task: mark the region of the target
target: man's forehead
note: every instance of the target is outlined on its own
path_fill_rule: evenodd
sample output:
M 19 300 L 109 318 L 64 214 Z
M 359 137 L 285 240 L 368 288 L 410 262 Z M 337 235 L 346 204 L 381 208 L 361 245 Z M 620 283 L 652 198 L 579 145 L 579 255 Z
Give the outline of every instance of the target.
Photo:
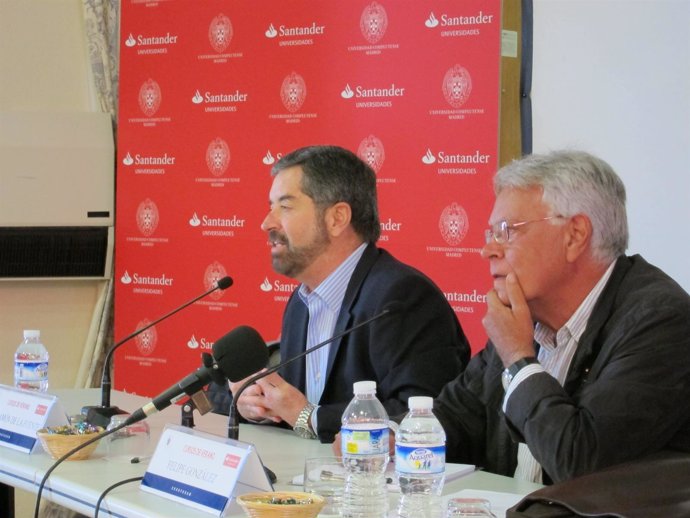
M 270 197 L 272 201 L 288 199 L 293 199 L 305 196 L 301 188 L 301 182 L 302 172 L 300 167 L 291 167 L 281 171 L 274 177 L 270 192 Z
M 517 218 L 524 218 L 542 214 L 544 212 L 548 211 L 548 208 L 542 199 L 542 188 L 534 187 L 525 189 L 521 188 L 508 188 L 501 190 L 496 197 L 490 219 L 492 223 L 502 219 L 511 220 Z

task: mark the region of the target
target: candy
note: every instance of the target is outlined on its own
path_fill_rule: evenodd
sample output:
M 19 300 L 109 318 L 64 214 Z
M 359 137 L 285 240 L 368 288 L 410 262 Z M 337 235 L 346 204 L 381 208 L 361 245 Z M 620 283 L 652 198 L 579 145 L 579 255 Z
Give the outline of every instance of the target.
M 87 434 L 98 433 L 102 431 L 102 428 L 97 426 L 92 425 L 86 422 L 80 422 L 71 425 L 67 425 L 51 427 L 46 428 L 46 432 L 49 434 L 68 435 L 83 435 Z

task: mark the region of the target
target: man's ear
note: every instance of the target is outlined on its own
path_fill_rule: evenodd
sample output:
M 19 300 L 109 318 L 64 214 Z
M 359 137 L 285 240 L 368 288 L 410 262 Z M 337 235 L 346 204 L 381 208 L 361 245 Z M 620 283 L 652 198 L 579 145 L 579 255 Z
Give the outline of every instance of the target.
M 326 227 L 330 235 L 336 237 L 349 227 L 351 222 L 352 212 L 350 205 L 345 202 L 339 202 L 326 209 L 325 218 Z
M 566 224 L 567 226 L 565 236 L 565 240 L 566 256 L 569 262 L 573 262 L 591 247 L 592 229 L 592 225 L 590 220 L 586 215 L 580 214 L 576 214 L 570 218 Z

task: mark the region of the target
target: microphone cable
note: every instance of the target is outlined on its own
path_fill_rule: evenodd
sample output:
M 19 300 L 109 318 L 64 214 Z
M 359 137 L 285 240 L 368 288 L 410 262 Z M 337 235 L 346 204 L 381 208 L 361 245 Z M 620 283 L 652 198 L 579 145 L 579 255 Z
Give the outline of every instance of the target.
M 77 452 L 89 445 L 109 435 L 118 431 L 128 425 L 128 423 L 124 422 L 114 428 L 97 433 L 95 436 L 73 448 L 56 460 L 47 471 L 43 477 L 38 487 L 34 512 L 34 518 L 39 518 L 40 505 L 42 493 L 46 483 L 51 473 L 64 461 Z
M 110 486 L 103 491 L 96 502 L 95 507 L 94 518 L 98 518 L 100 507 L 102 502 L 109 492 L 118 487 L 128 483 L 139 481 L 143 480 L 144 476 L 140 476 L 122 480 Z

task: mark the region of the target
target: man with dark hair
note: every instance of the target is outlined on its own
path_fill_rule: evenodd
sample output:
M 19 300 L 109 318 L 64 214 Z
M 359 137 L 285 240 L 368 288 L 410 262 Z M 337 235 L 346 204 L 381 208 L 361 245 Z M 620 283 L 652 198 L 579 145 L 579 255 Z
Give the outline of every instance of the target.
M 305 360 L 288 365 L 278 374 L 271 374 L 246 389 L 237 401 L 239 413 L 249 421 L 287 423 L 302 437 L 331 442 L 339 430 L 342 413 L 353 396 L 352 387 L 354 381 L 371 380 L 377 381 L 377 395 L 390 415 L 406 411 L 408 397 L 415 395 L 436 396 L 444 385 L 463 369 L 469 358 L 469 347 L 456 315 L 437 286 L 420 272 L 396 259 L 375 244 L 380 234 L 375 175 L 371 168 L 350 151 L 334 146 L 313 146 L 296 150 L 282 158 L 272 169 L 273 182 L 270 192 L 270 209 L 261 227 L 268 235 L 273 269 L 302 283 L 289 299 L 284 313 L 280 345 L 281 358 L 287 359 L 377 314 L 395 301 L 395 311 L 308 355 Z M 230 386 L 234 392 L 241 382 Z

